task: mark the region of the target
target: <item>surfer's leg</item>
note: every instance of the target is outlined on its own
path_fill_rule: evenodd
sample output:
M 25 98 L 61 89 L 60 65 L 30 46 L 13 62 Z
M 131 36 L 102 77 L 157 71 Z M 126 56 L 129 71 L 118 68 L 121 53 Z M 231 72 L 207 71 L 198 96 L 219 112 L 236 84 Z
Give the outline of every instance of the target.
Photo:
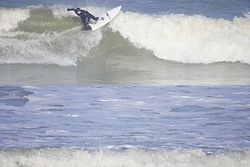
M 85 17 L 81 17 L 82 22 L 84 27 L 86 27 L 88 25 L 89 21 L 89 19 Z

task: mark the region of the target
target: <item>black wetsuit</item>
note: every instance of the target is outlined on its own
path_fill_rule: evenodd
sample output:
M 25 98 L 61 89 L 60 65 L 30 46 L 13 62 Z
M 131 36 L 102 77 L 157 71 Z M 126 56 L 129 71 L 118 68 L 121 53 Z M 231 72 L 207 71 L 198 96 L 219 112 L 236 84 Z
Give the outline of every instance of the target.
M 85 10 L 73 9 L 66 9 L 69 11 L 73 10 L 76 14 L 77 15 L 81 18 L 84 28 L 83 26 L 84 31 L 85 30 L 91 30 L 91 28 L 92 27 L 88 26 L 88 24 L 91 18 L 92 19 L 96 21 L 98 20 L 98 17 L 93 16 L 92 14 Z M 79 15 L 77 11 L 80 11 L 80 13 Z

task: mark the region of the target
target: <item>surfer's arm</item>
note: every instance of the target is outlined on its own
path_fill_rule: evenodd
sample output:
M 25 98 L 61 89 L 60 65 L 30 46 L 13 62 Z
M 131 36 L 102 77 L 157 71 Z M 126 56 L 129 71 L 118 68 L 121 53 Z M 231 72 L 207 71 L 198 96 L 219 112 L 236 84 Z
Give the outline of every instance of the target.
M 67 11 L 75 11 L 75 9 L 73 8 L 68 8 Z

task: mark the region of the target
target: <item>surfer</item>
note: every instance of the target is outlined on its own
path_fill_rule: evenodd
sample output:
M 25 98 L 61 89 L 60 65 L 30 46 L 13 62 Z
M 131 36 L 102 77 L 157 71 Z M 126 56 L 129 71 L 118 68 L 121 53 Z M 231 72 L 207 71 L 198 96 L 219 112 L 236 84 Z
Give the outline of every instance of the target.
M 75 8 L 77 9 L 71 8 L 73 9 L 68 8 L 67 11 L 74 11 L 76 14 L 77 15 L 81 18 L 83 25 L 83 29 L 86 30 L 91 30 L 91 27 L 88 25 L 90 21 L 90 19 L 92 19 L 96 21 L 100 18 L 98 17 L 96 17 L 87 11 L 86 10 L 82 10 L 79 8 Z

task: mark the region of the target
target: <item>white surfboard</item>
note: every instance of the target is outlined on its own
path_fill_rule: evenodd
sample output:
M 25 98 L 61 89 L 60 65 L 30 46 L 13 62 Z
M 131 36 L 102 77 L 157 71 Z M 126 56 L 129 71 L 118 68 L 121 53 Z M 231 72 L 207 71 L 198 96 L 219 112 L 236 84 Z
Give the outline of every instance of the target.
M 99 17 L 98 21 L 91 23 L 88 25 L 91 27 L 92 31 L 94 31 L 102 27 L 107 24 L 117 16 L 121 9 L 121 6 L 117 6 L 119 7 L 114 8 L 109 11 L 105 13 L 100 16 Z

